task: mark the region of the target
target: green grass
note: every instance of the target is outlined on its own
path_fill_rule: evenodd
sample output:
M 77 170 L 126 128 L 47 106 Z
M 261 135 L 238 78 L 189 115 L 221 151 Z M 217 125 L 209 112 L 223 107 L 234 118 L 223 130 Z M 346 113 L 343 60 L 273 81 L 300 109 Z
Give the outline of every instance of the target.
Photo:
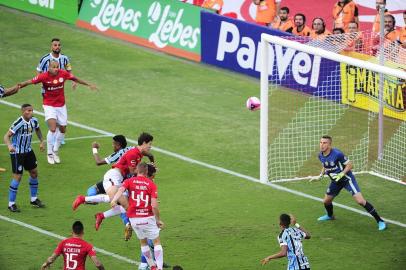
M 39 58 L 49 50 L 49 40 L 56 35 L 62 39 L 63 51 L 72 59 L 74 74 L 83 79 L 97 83 L 101 91 L 94 93 L 81 86 L 77 91 L 71 91 L 68 83 L 66 93 L 70 120 L 115 133 L 121 133 L 134 140 L 141 131 L 151 132 L 155 137 L 154 146 L 254 177 L 258 177 L 258 133 L 259 114 L 247 112 L 244 105 L 246 97 L 258 94 L 258 81 L 246 77 L 175 58 L 125 43 L 100 36 L 49 20 L 0 7 L 0 83 L 9 86 L 32 77 Z M 277 219 L 281 212 L 295 213 L 299 222 L 313 234 L 313 238 L 303 244 L 313 269 L 403 269 L 406 264 L 405 229 L 392 224 L 387 231 L 378 232 L 373 219 L 336 207 L 337 221 L 323 224 L 317 223 L 316 218 L 324 212 L 321 203 L 193 164 L 155 152 L 159 172 L 157 179 L 160 194 L 162 217 L 167 226 L 161 235 L 167 263 L 181 265 L 186 269 L 228 270 L 233 269 L 286 269 L 286 259 L 279 260 L 264 268 L 259 265 L 260 259 L 279 250 L 276 238 L 279 230 Z M 0 175 L 0 214 L 41 228 L 60 235 L 69 235 L 71 223 L 76 219 L 83 220 L 85 227 L 85 238 L 96 246 L 138 261 L 138 242 L 134 239 L 128 242 L 122 240 L 122 226 L 118 218 L 106 220 L 98 233 L 93 229 L 94 213 L 108 209 L 108 205 L 86 206 L 71 212 L 72 200 L 101 178 L 108 167 L 95 167 L 91 152 L 91 139 L 68 141 L 61 151 L 62 164 L 57 166 L 48 165 L 43 154 L 34 146 L 39 164 L 40 197 L 47 205 L 47 209 L 32 209 L 29 205 L 27 175 L 23 176 L 17 200 L 23 212 L 11 215 L 6 208 L 11 175 L 9 171 Z M 56 246 L 58 239 L 0 220 L 0 269 L 11 270 L 37 269 Z M 359 178 L 362 190 L 383 216 L 406 223 L 404 187 L 396 184 L 368 176 Z M 291 99 L 306 101 L 304 96 L 282 91 L 278 96 L 280 129 L 296 114 Z M 42 112 L 39 86 L 32 86 L 5 100 L 18 104 L 29 102 Z M 291 182 L 282 185 L 320 197 L 324 194 L 326 183 Z M 0 105 L 0 134 L 4 134 L 20 113 L 18 109 Z M 107 269 L 127 269 L 136 267 L 111 257 L 99 254 Z M 100 134 L 69 126 L 67 136 L 71 138 Z M 0 146 L 0 166 L 9 168 L 9 157 L 5 146 Z M 97 138 L 102 146 L 101 152 L 104 156 L 110 153 L 111 138 Z M 358 208 L 344 191 L 337 201 Z M 39 116 L 44 134 L 47 128 Z M 315 155 L 311 162 L 317 163 Z

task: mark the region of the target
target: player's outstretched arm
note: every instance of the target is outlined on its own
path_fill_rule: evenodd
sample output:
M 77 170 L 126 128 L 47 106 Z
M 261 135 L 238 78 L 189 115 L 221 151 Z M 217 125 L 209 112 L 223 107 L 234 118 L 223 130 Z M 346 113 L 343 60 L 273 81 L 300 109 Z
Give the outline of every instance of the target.
M 111 201 L 111 207 L 113 207 L 117 206 L 117 202 L 121 195 L 124 193 L 125 189 L 124 187 L 120 187 L 115 195 Z
M 270 260 L 274 259 L 283 258 L 281 257 L 286 257 L 287 253 L 287 245 L 282 245 L 281 248 L 280 252 L 269 256 L 261 260 L 261 264 L 263 265 L 267 264 Z
M 20 89 L 32 84 L 33 84 L 32 80 L 28 80 L 23 82 L 17 84 L 17 85 Z
M 98 166 L 102 165 L 107 164 L 106 160 L 101 158 L 98 153 L 98 150 L 100 147 L 99 143 L 95 142 L 93 142 L 92 145 L 92 150 L 93 156 L 97 166 Z
M 318 175 L 320 176 L 315 177 L 310 179 L 309 182 L 318 181 L 324 180 L 323 179 L 325 172 L 325 168 L 323 167 L 320 174 Z
M 54 262 L 59 255 L 58 255 L 54 253 L 43 263 L 42 267 L 41 265 L 41 270 L 43 270 L 48 269 L 50 265 Z
M 92 90 L 94 91 L 98 90 L 97 86 L 93 84 L 87 82 L 79 78 L 75 77 L 76 78 L 72 80 L 75 81 L 80 84 L 87 86 Z
M 17 85 L 13 86 L 14 87 L 3 89 L 5 90 L 4 93 L 2 97 L 5 97 L 13 95 L 17 93 L 20 88 L 19 85 Z
M 98 260 L 97 256 L 91 256 L 91 259 L 95 265 L 97 269 L 101 270 L 105 270 L 105 269 L 102 263 Z

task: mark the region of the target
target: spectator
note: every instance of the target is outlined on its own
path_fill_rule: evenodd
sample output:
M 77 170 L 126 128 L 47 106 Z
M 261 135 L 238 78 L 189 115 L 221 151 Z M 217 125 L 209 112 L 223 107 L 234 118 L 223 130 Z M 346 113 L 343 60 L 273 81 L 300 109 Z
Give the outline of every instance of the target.
M 201 7 L 208 9 L 214 10 L 217 14 L 221 14 L 222 9 L 223 5 L 224 5 L 223 0 L 204 0 L 204 1 Z
M 406 49 L 406 11 L 403 12 L 403 17 L 405 24 L 405 26 L 399 30 L 398 41 L 401 45 L 402 47 Z
M 298 13 L 294 16 L 294 27 L 289 31 L 289 30 L 286 32 L 291 32 L 293 34 L 297 36 L 310 36 L 311 30 L 308 26 L 305 25 L 306 21 L 306 18 L 304 14 Z
M 384 23 L 385 39 L 394 42 L 392 41 L 396 41 L 398 36 L 398 31 L 395 29 L 396 23 L 395 17 L 393 15 L 389 14 L 390 15 L 385 15 Z
M 362 52 L 364 48 L 364 41 L 362 35 L 362 34 L 359 30 L 359 26 L 357 22 L 350 22 L 348 28 L 349 34 L 349 38 L 347 48 L 344 50 L 349 51 Z
M 290 12 L 288 7 L 281 7 L 279 11 L 279 18 L 277 17 L 273 23 L 272 22 L 271 27 L 279 30 L 285 32 L 289 30 L 289 29 L 292 30 L 294 26 L 293 20 L 289 18 L 289 12 Z
M 339 0 L 335 5 L 333 8 L 333 13 L 332 11 L 334 21 L 333 26 L 333 28 L 343 28 L 347 33 L 348 29 L 348 26 L 350 22 L 354 21 L 358 23 L 358 8 L 356 4 L 351 0 Z
M 310 34 L 310 36 L 314 39 L 323 39 L 327 36 L 331 34 L 326 28 L 326 26 L 324 20 L 321 18 L 317 17 L 313 19 L 312 26 L 312 30 Z
M 335 28 L 332 30 L 332 34 L 335 35 L 344 34 L 345 32 L 343 28 Z
M 281 0 L 253 0 L 253 3 L 258 6 L 257 7 L 255 22 L 260 25 L 267 26 L 269 26 L 274 20 L 276 15 L 279 14 L 279 7 Z
M 379 33 L 380 31 L 380 17 L 379 13 L 380 7 L 381 5 L 385 6 L 386 4 L 386 0 L 376 0 L 376 6 L 377 14 L 374 21 L 372 31 L 376 33 Z M 386 8 L 385 11 L 385 15 L 390 15 L 390 14 Z

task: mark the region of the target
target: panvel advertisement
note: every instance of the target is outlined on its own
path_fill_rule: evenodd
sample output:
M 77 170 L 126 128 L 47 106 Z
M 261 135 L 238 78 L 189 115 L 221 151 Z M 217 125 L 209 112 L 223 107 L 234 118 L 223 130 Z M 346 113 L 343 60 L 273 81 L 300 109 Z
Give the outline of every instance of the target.
M 53 19 L 54 19 L 72 24 L 74 24 L 78 16 L 78 0 L 0 0 L 0 5 L 4 5 L 10 7 L 21 10 L 36 14 Z
M 112 37 L 124 40 L 181 57 L 196 61 L 200 61 L 200 51 L 201 47 L 200 42 L 200 7 L 190 5 L 186 5 L 178 1 L 164 0 L 157 1 L 147 0 L 84 0 L 82 6 L 77 23 L 77 26 Z
M 350 105 L 359 108 L 375 112 L 379 112 L 379 93 L 380 75 L 372 71 L 344 64 L 341 64 L 341 76 L 342 98 L 342 103 Z M 388 76 L 384 76 L 383 91 L 384 115 L 390 117 L 406 121 L 406 81 L 401 79 Z M 350 56 L 363 59 L 366 58 L 362 55 L 354 53 Z
M 266 33 L 278 36 L 292 36 L 286 33 L 253 24 L 220 16 L 202 11 L 201 13 L 202 19 L 201 25 L 202 31 L 202 62 L 238 72 L 258 78 L 260 77 L 261 53 L 261 34 Z M 291 48 L 287 48 L 274 44 L 269 44 L 269 61 L 270 81 L 292 89 L 308 93 L 314 95 L 319 95 L 329 99 L 341 102 L 341 89 L 336 80 L 331 80 L 332 76 L 339 77 L 340 68 L 338 63 L 320 57 L 297 51 Z

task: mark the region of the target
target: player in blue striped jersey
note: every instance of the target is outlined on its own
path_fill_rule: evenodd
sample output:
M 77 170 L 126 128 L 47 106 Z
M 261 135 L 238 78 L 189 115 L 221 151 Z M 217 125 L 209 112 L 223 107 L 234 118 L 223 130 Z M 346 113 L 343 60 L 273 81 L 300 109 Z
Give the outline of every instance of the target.
M 49 66 L 51 61 L 57 61 L 59 64 L 59 68 L 71 72 L 72 69 L 69 57 L 61 53 L 61 46 L 62 48 L 61 42 L 59 38 L 53 38 L 51 41 L 51 52 L 46 54 L 42 56 L 36 69 L 36 70 L 38 74 L 46 72 L 49 70 Z M 72 82 L 72 88 L 76 90 L 77 84 L 77 83 L 73 81 Z M 65 143 L 64 136 L 60 144 L 64 145 Z M 43 94 L 45 91 L 43 88 L 41 90 Z M 56 133 L 59 133 L 59 129 L 56 129 Z
M 364 199 L 354 175 L 351 171 L 353 167 L 352 163 L 338 148 L 332 148 L 332 138 L 326 134 L 320 140 L 320 148 L 319 159 L 323 167 L 320 175 L 318 179 L 321 180 L 325 174 L 332 180 L 327 190 L 323 201 L 327 214 L 318 218 L 319 221 L 335 220 L 333 213 L 333 201 L 343 188 L 350 192 L 354 200 L 360 205 L 365 208 L 366 211 L 373 216 L 378 224 L 378 230 L 386 230 L 386 224 L 378 214 L 373 205 Z
M 11 159 L 13 176 L 10 184 L 8 209 L 12 212 L 18 212 L 20 211 L 15 202 L 19 185 L 22 177 L 23 170 L 29 171 L 30 176 L 29 181 L 31 196 L 31 205 L 38 207 L 44 207 L 44 204 L 37 198 L 38 184 L 38 174 L 36 157 L 31 147 L 32 133 L 35 131 L 40 141 L 40 150 L 44 152 L 44 142 L 37 118 L 33 117 L 33 107 L 29 104 L 24 104 L 21 106 L 22 116 L 15 120 L 8 131 L 4 136 L 4 142 L 7 144 Z
M 285 214 L 281 214 L 279 220 L 279 225 L 282 230 L 278 237 L 278 241 L 281 248 L 280 252 L 269 256 L 261 260 L 263 266 L 271 260 L 280 258 L 287 257 L 288 261 L 288 270 L 310 270 L 310 265 L 308 259 L 304 254 L 302 244 L 302 239 L 310 239 L 311 236 L 309 232 L 307 231 L 297 223 L 295 217 L 291 215 Z M 296 227 L 290 227 L 291 224 Z

